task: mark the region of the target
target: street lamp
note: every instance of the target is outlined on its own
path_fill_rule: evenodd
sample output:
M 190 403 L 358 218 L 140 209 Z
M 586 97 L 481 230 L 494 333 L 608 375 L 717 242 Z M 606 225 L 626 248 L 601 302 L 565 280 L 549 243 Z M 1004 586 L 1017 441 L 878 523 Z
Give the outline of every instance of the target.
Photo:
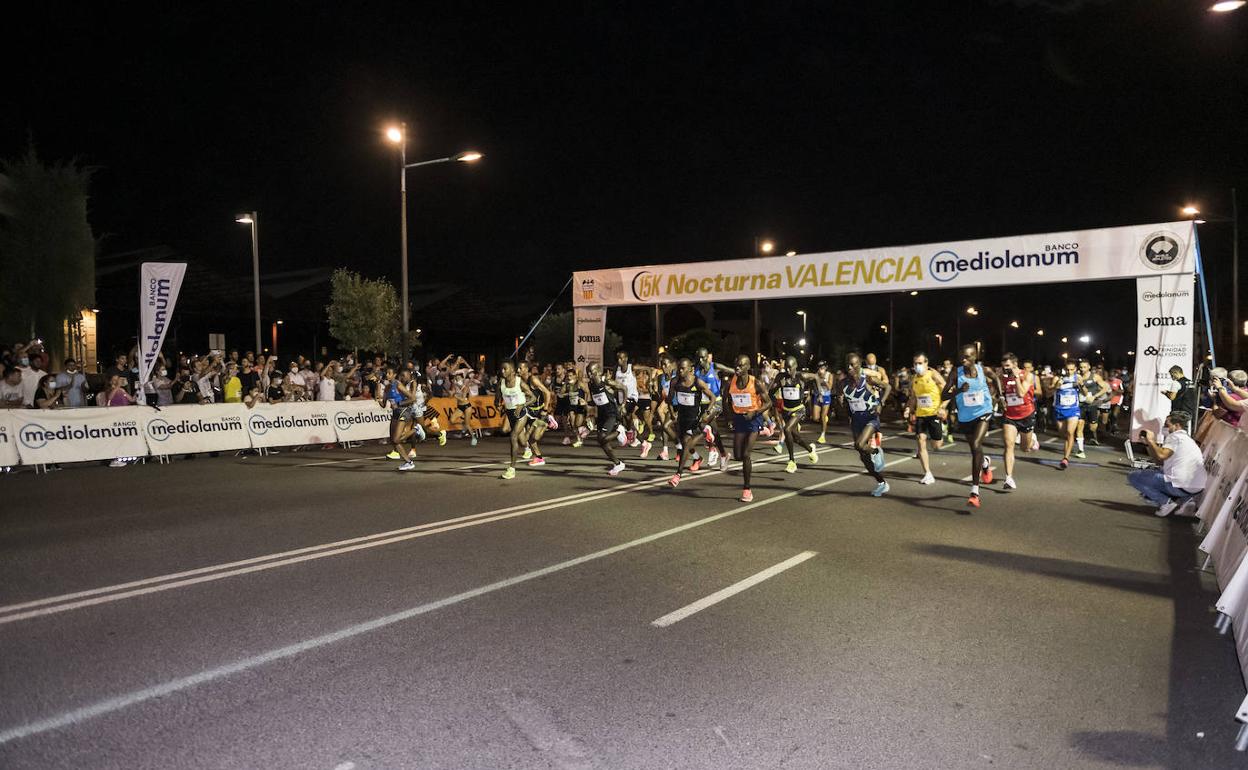
M 961 347 L 960 328 L 961 319 L 960 314 L 955 317 L 955 344 L 960 352 Z M 965 311 L 967 315 L 973 316 L 977 316 L 980 312 L 973 306 L 968 306 Z
M 1039 336 L 1043 336 L 1046 334 L 1045 333 L 1044 329 L 1038 329 L 1036 333 L 1038 337 Z
M 791 251 L 786 252 L 786 256 L 789 257 L 793 257 L 797 255 L 797 252 L 793 250 L 789 250 Z
M 775 246 L 774 242 L 770 240 L 763 240 L 759 245 L 759 252 L 766 254 L 770 254 L 774 250 Z
M 407 138 L 405 122 L 396 126 L 390 126 L 385 130 L 386 139 L 400 148 L 401 235 L 401 294 L 402 314 L 401 343 L 404 360 L 409 354 L 409 340 L 408 329 L 410 321 L 408 266 L 409 258 L 408 247 L 406 171 L 412 168 L 448 162 L 475 162 L 484 157 L 482 153 L 475 151 L 464 151 L 451 156 L 412 163 L 406 161 Z
M 1231 197 L 1231 216 L 1225 216 L 1204 214 L 1201 218 L 1195 218 L 1202 213 L 1194 204 L 1185 205 L 1181 210 L 1184 215 L 1191 217 L 1194 223 L 1201 224 L 1208 222 L 1230 222 L 1232 226 L 1232 261 L 1231 290 L 1232 294 L 1231 345 L 1231 362 L 1239 361 L 1239 335 L 1234 334 L 1234 329 L 1240 326 L 1239 299 L 1239 245 L 1237 191 L 1234 187 L 1230 189 Z M 1211 10 L 1218 11 L 1227 11 L 1234 10 L 1244 5 L 1244 2 L 1216 4 Z M 1218 6 L 1232 6 L 1220 9 Z
M 802 328 L 803 336 L 805 335 L 807 327 L 807 312 L 803 310 L 799 310 L 795 313 L 802 317 Z
M 1085 345 L 1090 342 L 1090 336 L 1086 334 L 1079 336 L 1079 341 Z
M 807 345 L 806 339 L 803 337 L 798 340 L 798 343 L 799 347 L 803 348 Z
M 1222 0 L 1221 2 L 1217 2 L 1209 8 L 1209 11 L 1219 13 L 1225 13 L 1237 10 L 1246 4 L 1246 0 Z
M 253 262 L 253 278 L 255 348 L 258 353 L 261 347 L 260 285 L 259 276 L 258 229 L 258 212 L 252 212 L 236 215 L 236 222 L 250 225 Z
M 1019 322 L 1016 320 L 1012 320 L 1009 325 L 1013 328 L 1016 329 L 1020 328 Z

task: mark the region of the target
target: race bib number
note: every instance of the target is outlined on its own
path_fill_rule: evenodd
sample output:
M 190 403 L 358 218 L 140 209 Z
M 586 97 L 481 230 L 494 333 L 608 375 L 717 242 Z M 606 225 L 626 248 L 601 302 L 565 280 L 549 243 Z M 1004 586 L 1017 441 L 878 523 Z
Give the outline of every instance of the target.
M 740 408 L 747 409 L 753 406 L 753 396 L 749 393 L 732 393 L 732 401 L 734 406 Z
M 680 406 L 690 407 L 696 405 L 696 397 L 693 392 L 685 391 L 678 391 L 676 394 L 676 403 Z
M 963 405 L 967 407 L 976 407 L 984 405 L 984 395 L 982 391 L 971 391 L 963 394 Z
M 791 401 L 796 401 L 801 399 L 801 390 L 797 387 L 782 387 L 781 390 L 782 397 L 786 400 Z
M 609 398 L 605 392 L 597 392 L 592 395 L 594 403 L 598 406 L 606 406 L 609 402 Z
M 916 401 L 917 407 L 925 409 L 933 407 L 933 401 L 931 395 L 922 395 L 917 397 Z
M 1024 399 L 1016 394 L 1006 394 L 1006 398 L 1005 398 L 1007 406 L 1020 406 L 1024 404 Z
M 524 405 L 525 401 L 525 397 L 521 394 L 514 395 L 510 394 L 504 394 L 504 403 L 507 409 L 515 409 Z
M 1066 407 L 1076 406 L 1079 397 L 1074 393 L 1062 393 L 1059 397 L 1059 402 L 1061 406 Z
M 867 407 L 866 400 L 862 398 L 849 398 L 848 401 L 850 410 L 854 412 L 863 412 L 867 411 Z
M 568 398 L 569 398 L 569 405 L 576 406 L 580 404 L 580 396 L 576 394 L 570 394 Z

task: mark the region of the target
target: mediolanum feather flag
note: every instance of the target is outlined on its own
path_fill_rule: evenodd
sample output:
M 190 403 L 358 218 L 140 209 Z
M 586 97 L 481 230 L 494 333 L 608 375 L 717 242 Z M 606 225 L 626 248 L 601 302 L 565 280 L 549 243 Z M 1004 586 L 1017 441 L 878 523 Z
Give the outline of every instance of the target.
M 174 310 L 186 270 L 186 263 L 143 263 L 141 268 L 140 295 L 141 321 L 139 343 L 139 383 L 146 383 L 156 362 L 164 340 L 170 319 Z

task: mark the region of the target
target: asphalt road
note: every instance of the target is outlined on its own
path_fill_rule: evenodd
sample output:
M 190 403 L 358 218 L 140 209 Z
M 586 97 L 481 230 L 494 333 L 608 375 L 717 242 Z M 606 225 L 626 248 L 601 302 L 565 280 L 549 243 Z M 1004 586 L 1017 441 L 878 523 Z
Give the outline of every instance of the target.
M 1231 641 L 1212 632 L 1213 582 L 1199 567 L 1191 524 L 1154 518 L 1126 486 L 1116 452 L 1090 448 L 1087 463 L 1062 473 L 1051 450 L 1020 462 L 1017 492 L 985 487 L 983 508 L 964 516 L 968 459 L 963 442 L 936 455 L 937 485 L 921 487 L 911 437 L 894 436 L 886 443 L 892 492 L 877 500 L 852 451 L 829 444 L 817 464 L 788 475 L 769 448 L 757 450 L 753 504 L 738 503 L 739 473 L 700 472 L 674 490 L 664 484 L 671 466 L 622 450 L 630 470 L 612 479 L 597 448 L 548 447 L 549 464 L 502 482 L 503 441 L 423 443 L 417 472 L 399 474 L 376 447 L 188 460 L 124 468 L 77 467 L 44 477 L 24 472 L 0 481 L 0 768 L 22 768 L 957 768 L 1233 767 L 1247 760 L 1233 751 L 1234 712 L 1244 694 Z

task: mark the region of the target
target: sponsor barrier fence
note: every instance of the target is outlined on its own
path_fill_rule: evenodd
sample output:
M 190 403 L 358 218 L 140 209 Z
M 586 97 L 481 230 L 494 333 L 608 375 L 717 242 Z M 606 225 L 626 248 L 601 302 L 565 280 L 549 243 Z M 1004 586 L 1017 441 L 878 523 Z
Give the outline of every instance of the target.
M 1199 547 L 1213 564 L 1216 581 L 1221 593 L 1216 603 L 1220 630 L 1233 629 L 1239 663 L 1244 681 L 1248 685 L 1248 560 L 1244 559 L 1248 551 L 1248 433 L 1220 421 L 1210 431 L 1202 449 L 1208 474 L 1206 486 L 1196 513 L 1209 530 Z M 1248 748 L 1248 696 L 1239 707 L 1235 718 L 1242 723 L 1237 749 Z

